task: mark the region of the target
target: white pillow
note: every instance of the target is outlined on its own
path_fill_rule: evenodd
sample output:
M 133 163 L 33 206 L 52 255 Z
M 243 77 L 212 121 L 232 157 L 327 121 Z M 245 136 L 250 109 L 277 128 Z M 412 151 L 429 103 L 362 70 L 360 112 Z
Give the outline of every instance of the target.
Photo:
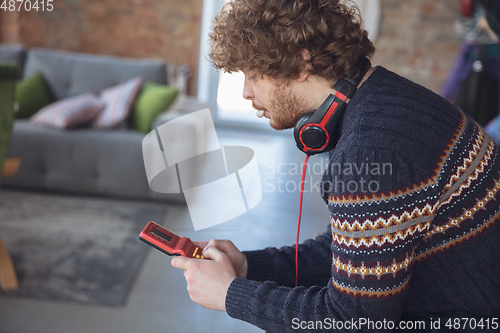
M 122 84 L 106 89 L 101 92 L 101 98 L 106 102 L 106 106 L 103 112 L 99 114 L 99 115 L 95 121 L 94 125 L 99 128 L 113 128 L 120 127 L 124 122 L 130 113 L 132 105 L 135 99 L 143 81 L 142 77 L 136 77 Z
M 89 93 L 85 93 L 74 97 L 68 98 L 54 102 L 46 106 L 41 109 L 30 118 L 33 123 L 57 128 L 64 129 L 78 126 L 86 123 L 93 119 L 101 113 L 106 105 L 99 97 L 94 94 Z

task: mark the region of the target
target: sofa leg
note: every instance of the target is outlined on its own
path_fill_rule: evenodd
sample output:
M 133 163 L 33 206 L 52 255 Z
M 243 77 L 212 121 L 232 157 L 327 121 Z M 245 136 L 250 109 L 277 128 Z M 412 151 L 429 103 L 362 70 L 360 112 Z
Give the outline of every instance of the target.
M 13 290 L 18 289 L 19 285 L 12 261 L 9 252 L 0 238 L 0 284 L 3 290 Z

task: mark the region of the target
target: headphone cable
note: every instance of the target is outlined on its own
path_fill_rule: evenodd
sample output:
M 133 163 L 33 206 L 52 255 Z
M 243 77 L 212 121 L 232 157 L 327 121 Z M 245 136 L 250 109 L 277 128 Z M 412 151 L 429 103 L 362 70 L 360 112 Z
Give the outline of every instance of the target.
M 300 228 L 303 198 L 303 194 L 305 178 L 306 170 L 308 162 L 310 156 L 306 154 L 306 156 L 303 167 L 302 173 L 302 177 L 300 189 L 300 194 L 299 211 L 297 229 L 296 241 L 295 260 L 295 285 L 298 286 L 298 256 L 299 236 Z

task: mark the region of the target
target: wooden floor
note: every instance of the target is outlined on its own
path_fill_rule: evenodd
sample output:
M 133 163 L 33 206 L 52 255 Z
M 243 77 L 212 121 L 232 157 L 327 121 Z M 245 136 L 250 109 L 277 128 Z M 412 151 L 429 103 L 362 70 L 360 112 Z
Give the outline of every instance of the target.
M 230 318 L 226 313 L 207 310 L 195 304 L 189 299 L 182 271 L 170 266 L 170 257 L 152 249 L 147 256 L 125 307 L 115 308 L 82 305 L 69 303 L 39 301 L 23 299 L 0 299 L 0 333 L 95 333 L 202 332 L 206 333 L 217 332 L 262 332 L 261 330 L 241 321 Z M 209 240 L 213 238 L 230 239 L 242 250 L 259 249 L 270 246 L 292 245 L 295 241 L 298 211 L 300 174 L 305 155 L 296 149 L 291 132 L 249 132 L 217 129 L 221 145 L 240 145 L 252 148 L 258 161 L 263 193 L 261 202 L 249 212 L 230 221 L 213 227 L 195 232 L 186 207 L 181 205 L 169 206 L 168 214 L 161 223 L 175 232 L 189 237 L 194 240 Z M 327 156 L 315 156 L 310 160 L 306 183 L 301 234 L 301 241 L 325 231 L 329 222 L 329 213 L 316 187 L 327 161 Z M 151 203 L 151 205 L 166 206 L 161 203 Z

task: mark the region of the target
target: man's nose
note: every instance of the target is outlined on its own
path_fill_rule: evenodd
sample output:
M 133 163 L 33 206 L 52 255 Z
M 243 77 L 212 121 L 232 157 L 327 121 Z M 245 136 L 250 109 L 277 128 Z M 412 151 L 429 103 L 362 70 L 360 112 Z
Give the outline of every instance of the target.
M 243 93 L 243 98 L 247 100 L 252 100 L 254 98 L 253 89 L 246 83 L 244 84 Z

